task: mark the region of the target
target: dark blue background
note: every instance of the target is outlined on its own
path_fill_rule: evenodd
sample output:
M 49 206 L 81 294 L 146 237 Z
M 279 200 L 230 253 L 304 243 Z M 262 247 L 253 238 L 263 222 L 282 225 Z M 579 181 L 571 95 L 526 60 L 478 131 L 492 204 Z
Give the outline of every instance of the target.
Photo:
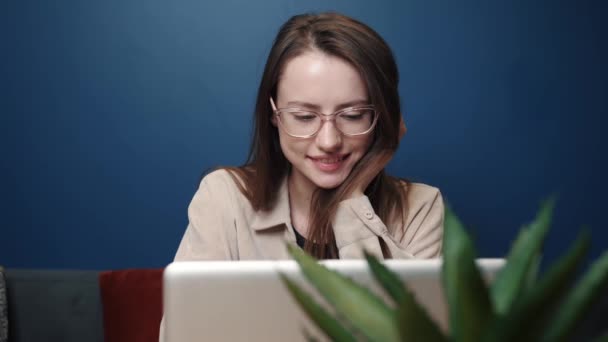
M 608 103 L 607 1 L 592 1 L 481 1 L 291 1 L 134 1 L 116 0 L 92 2 L 66 1 L 4 1 L 0 6 L 0 101 L 1 203 L 0 264 L 11 267 L 74 268 L 98 269 L 163 266 L 171 261 L 187 223 L 187 207 L 203 171 L 215 166 L 242 164 L 247 153 L 255 94 L 267 54 L 278 27 L 294 13 L 332 9 L 356 17 L 377 30 L 392 46 L 400 67 L 403 108 L 409 131 L 389 168 L 393 174 L 439 186 L 475 236 L 482 256 L 503 256 L 521 224 L 532 218 L 541 199 L 552 193 L 559 194 L 556 221 L 545 249 L 550 259 L 563 251 L 583 224 L 590 225 L 594 239 L 592 256 L 597 257 L 608 245 L 605 216 L 607 144 L 602 133 L 606 130 Z

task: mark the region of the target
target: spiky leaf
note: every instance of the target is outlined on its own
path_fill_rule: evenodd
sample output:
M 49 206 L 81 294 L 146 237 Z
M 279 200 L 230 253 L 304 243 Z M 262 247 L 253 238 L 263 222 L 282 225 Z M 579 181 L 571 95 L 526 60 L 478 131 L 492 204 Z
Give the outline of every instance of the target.
M 534 288 L 537 282 L 539 275 L 540 267 L 542 259 L 542 254 L 539 252 L 532 257 L 532 261 L 527 274 L 524 281 L 524 286 L 523 293 L 527 293 Z
M 289 252 L 299 265 L 303 273 L 311 283 L 335 309 L 337 313 L 347 320 L 363 334 L 372 340 L 383 341 L 397 341 L 399 337 L 398 330 L 394 323 L 396 311 L 388 307 L 382 300 L 367 289 L 335 271 L 329 270 L 299 248 L 292 245 L 288 245 Z
M 375 278 L 398 306 L 397 321 L 401 338 L 401 341 L 446 341 L 440 330 L 424 309 L 416 301 L 413 295 L 404 285 L 398 276 L 378 260 L 375 256 L 364 250 L 364 255 Z
M 573 291 L 567 297 L 561 306 L 544 337 L 542 341 L 559 341 L 566 340 L 572 332 L 574 327 L 591 304 L 608 286 L 608 252 L 604 252 L 600 258 L 596 260 L 578 283 Z
M 294 282 L 281 273 L 281 278 L 291 294 L 296 299 L 300 306 L 311 320 L 329 337 L 334 341 L 356 341 L 356 339 L 350 331 L 345 327 L 310 296 L 307 292 L 302 289 Z M 309 340 L 316 340 L 312 335 L 307 334 Z
M 526 284 L 525 280 L 528 275 L 529 270 L 533 262 L 534 256 L 539 254 L 543 242 L 549 228 L 555 203 L 555 200 L 552 196 L 549 200 L 544 201 L 538 214 L 525 233 L 520 233 L 519 237 L 514 244 L 507 258 L 507 262 L 503 268 L 498 274 L 491 288 L 491 293 L 495 309 L 500 314 L 504 313 L 510 308 L 512 304 L 521 294 Z
M 307 342 L 319 342 L 319 339 L 311 334 L 307 329 L 303 329 L 302 331 L 305 338 Z M 334 341 L 338 341 L 340 340 L 334 339 Z
M 397 304 L 403 302 L 408 293 L 406 293 L 406 289 L 398 276 L 381 263 L 377 258 L 366 251 L 363 252 L 373 275 L 386 292 Z
M 597 338 L 592 341 L 594 342 L 608 342 L 608 332 L 607 332 L 603 335 L 602 335 Z
M 425 310 L 416 302 L 414 297 L 410 292 L 406 290 L 405 294 L 398 307 L 397 316 L 397 321 L 402 342 L 417 341 L 440 342 L 448 341 L 442 333 L 437 325 L 429 316 Z
M 589 234 L 584 230 L 572 245 L 567 253 L 556 262 L 535 286 L 522 296 L 521 300 L 516 303 L 505 315 L 497 319 L 493 327 L 488 331 L 491 341 L 537 341 L 542 334 L 548 320 L 565 293 L 576 273 L 577 266 L 581 263 L 589 246 Z
M 472 242 L 458 218 L 454 215 L 450 208 L 446 206 L 444 236 L 443 284 L 446 294 L 449 309 L 450 325 L 450 332 L 455 341 L 478 341 L 482 334 L 487 322 L 493 318 L 493 313 L 488 290 L 475 263 L 476 254 Z

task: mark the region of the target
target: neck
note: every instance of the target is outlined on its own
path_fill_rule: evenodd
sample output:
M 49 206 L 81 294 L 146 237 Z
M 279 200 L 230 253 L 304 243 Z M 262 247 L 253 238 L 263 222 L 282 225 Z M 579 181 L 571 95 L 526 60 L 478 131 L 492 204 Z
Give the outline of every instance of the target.
M 296 209 L 300 210 L 304 209 L 307 213 L 309 209 L 312 195 L 316 187 L 310 181 L 302 179 L 296 175 L 290 173 L 288 180 L 289 195 L 290 199 L 290 203 L 295 205 Z
M 314 184 L 307 179 L 302 179 L 301 175 L 295 175 L 292 170 L 288 177 L 288 185 L 290 208 L 292 223 L 299 233 L 306 237 L 308 229 L 308 218 L 310 210 L 312 195 L 316 188 Z

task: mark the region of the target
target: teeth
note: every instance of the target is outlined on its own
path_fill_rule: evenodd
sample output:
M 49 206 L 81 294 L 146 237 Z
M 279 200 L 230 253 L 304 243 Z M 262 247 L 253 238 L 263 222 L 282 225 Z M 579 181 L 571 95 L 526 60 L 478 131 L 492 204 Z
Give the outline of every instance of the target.
M 342 160 L 344 158 L 330 158 L 332 159 L 326 158 L 328 159 L 318 159 L 321 163 L 328 164 L 336 163 Z

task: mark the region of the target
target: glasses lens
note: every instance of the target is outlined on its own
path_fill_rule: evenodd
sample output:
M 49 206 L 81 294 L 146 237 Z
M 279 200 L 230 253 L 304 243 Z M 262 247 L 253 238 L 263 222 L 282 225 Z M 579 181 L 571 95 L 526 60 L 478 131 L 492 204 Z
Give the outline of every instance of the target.
M 306 136 L 314 134 L 319 128 L 321 124 L 321 120 L 316 114 L 308 112 L 302 111 L 294 111 L 290 112 L 282 112 L 279 118 L 285 129 L 289 134 L 297 136 Z
M 339 130 L 346 134 L 360 134 L 365 132 L 369 130 L 372 126 L 376 115 L 374 109 L 354 109 L 339 114 L 336 119 L 336 125 Z

